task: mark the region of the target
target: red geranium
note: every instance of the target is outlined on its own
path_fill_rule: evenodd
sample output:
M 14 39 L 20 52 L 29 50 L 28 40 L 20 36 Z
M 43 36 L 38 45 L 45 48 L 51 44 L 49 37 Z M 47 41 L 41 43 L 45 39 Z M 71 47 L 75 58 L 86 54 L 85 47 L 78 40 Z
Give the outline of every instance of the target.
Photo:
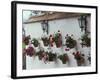
M 30 46 L 30 48 L 29 46 L 26 50 L 26 54 L 30 56 L 31 58 L 33 56 L 35 52 L 34 48 Z

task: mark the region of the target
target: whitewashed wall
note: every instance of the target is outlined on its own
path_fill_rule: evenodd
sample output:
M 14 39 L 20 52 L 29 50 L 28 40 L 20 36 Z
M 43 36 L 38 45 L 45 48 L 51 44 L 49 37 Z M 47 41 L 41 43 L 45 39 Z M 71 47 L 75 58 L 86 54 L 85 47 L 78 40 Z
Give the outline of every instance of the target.
M 36 38 L 40 37 L 43 32 L 42 27 L 41 29 L 41 24 L 39 23 L 32 23 L 30 24 L 25 24 L 24 27 L 26 32 L 25 32 L 27 37 L 27 35 L 31 35 L 31 38 Z
M 53 34 L 53 33 L 58 31 L 59 30 L 60 30 L 63 36 L 62 35 L 63 39 L 63 43 L 66 35 L 67 34 L 71 34 L 69 35 L 73 34 L 75 39 L 76 39 L 76 40 L 80 38 L 83 33 L 82 33 L 80 28 L 79 27 L 78 21 L 77 19 L 79 18 L 67 18 L 69 19 L 64 19 L 49 21 L 49 34 Z M 51 68 L 62 67 L 66 67 L 75 66 L 73 67 L 77 66 L 76 60 L 75 60 L 73 55 L 69 53 L 71 52 L 69 50 L 68 54 L 69 58 L 69 63 L 65 64 L 62 64 L 60 60 L 58 59 L 56 63 L 54 62 L 50 62 L 49 64 L 45 64 L 43 61 L 39 61 L 37 57 L 34 58 L 32 57 L 27 56 L 26 59 L 26 65 L 27 69 L 31 69 L 42 68 Z M 24 24 L 25 32 L 26 30 L 26 35 L 31 35 L 31 38 L 40 38 L 43 33 L 41 26 L 41 23 L 39 22 L 36 23 Z M 54 50 L 59 52 L 60 50 L 59 48 Z M 87 66 L 89 62 L 86 62 L 86 64 Z M 74 51 L 76 50 L 72 50 L 71 53 Z
M 75 38 L 79 38 L 80 37 L 82 33 L 79 27 L 79 26 L 77 18 L 71 18 L 67 19 L 57 20 L 49 21 L 49 34 L 53 34 L 53 33 L 58 31 L 59 29 L 64 37 L 66 34 L 73 34 L 77 37 Z M 35 23 L 25 24 L 24 26 L 26 31 L 26 35 L 29 35 L 30 33 L 31 37 L 36 37 L 36 38 L 41 36 L 43 32 L 41 27 L 41 23 L 39 22 Z

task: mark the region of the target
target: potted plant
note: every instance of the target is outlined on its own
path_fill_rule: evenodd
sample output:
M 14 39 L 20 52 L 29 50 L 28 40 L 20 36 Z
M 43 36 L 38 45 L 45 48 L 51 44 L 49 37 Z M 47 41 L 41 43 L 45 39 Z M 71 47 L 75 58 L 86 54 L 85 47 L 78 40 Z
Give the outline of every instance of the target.
M 39 43 L 37 39 L 35 38 L 33 38 L 31 42 L 35 47 L 38 47 Z
M 56 59 L 57 55 L 51 52 L 48 53 L 47 51 L 48 58 L 49 57 L 48 61 L 54 61 Z
M 30 36 L 31 35 L 24 37 L 23 38 L 23 44 L 24 42 L 26 46 L 27 45 L 29 44 Z
M 49 41 L 48 37 L 43 37 L 40 39 L 42 39 L 44 46 L 48 46 L 49 45 Z
M 65 37 L 66 41 L 65 45 L 69 48 L 70 48 L 70 49 L 75 47 L 76 45 L 76 39 L 75 41 L 72 37 L 67 35 L 67 37 Z
M 68 55 L 66 54 L 62 54 L 64 55 L 59 55 L 58 58 L 62 61 L 63 65 L 64 63 L 65 65 L 68 60 Z
M 35 49 L 31 46 L 30 46 L 25 50 L 27 55 L 31 57 L 35 54 Z
M 58 32 L 54 34 L 54 41 L 56 45 L 57 49 L 58 48 L 62 46 L 62 37 L 60 31 L 58 29 Z
M 75 51 L 73 54 L 75 59 L 76 59 L 78 66 L 81 66 L 84 62 L 85 61 L 84 58 L 84 54 L 81 54 L 78 50 L 75 54 Z
M 41 50 L 37 52 L 36 55 L 37 57 L 38 55 L 39 60 L 42 60 L 44 51 L 41 51 Z
M 50 34 L 49 39 L 49 43 L 50 47 L 51 47 L 55 46 L 53 45 L 54 41 L 54 38 L 52 34 Z
M 91 45 L 91 40 L 88 36 L 88 34 L 84 34 L 81 38 L 82 41 L 81 45 L 83 46 L 84 45 L 88 47 L 92 46 Z

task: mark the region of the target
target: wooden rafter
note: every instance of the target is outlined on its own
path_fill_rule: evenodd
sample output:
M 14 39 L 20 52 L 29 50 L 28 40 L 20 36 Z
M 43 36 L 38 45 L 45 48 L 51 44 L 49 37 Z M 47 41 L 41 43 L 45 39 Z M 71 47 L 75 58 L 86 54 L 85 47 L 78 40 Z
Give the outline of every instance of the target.
M 62 19 L 67 18 L 77 17 L 83 14 L 81 13 L 63 13 L 59 12 L 55 12 L 51 14 L 46 14 L 38 16 L 34 16 L 30 17 L 28 21 L 24 22 L 25 24 L 37 22 L 45 20 L 51 21 L 50 20 Z

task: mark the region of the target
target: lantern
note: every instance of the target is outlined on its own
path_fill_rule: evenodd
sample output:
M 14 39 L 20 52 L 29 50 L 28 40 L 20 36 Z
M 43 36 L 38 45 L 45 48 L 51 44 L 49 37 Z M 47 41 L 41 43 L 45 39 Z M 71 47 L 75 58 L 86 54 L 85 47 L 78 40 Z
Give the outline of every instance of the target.
M 79 25 L 81 29 L 82 33 L 84 30 L 86 34 L 87 30 L 87 16 L 85 15 L 81 15 L 83 16 L 80 16 L 79 20 L 78 18 Z
M 43 32 L 47 32 L 48 35 L 48 22 L 49 21 L 45 20 L 41 22 L 41 24 Z

